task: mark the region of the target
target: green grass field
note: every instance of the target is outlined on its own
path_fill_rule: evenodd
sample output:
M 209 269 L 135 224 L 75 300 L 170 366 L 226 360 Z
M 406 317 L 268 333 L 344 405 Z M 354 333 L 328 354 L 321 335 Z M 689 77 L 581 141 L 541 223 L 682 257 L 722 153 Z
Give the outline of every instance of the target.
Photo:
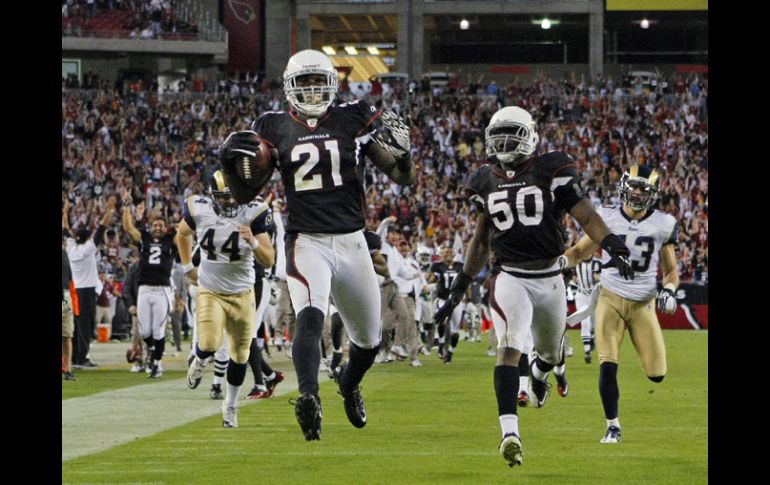
M 624 440 L 618 445 L 600 445 L 605 425 L 598 389 L 598 363 L 584 364 L 578 331 L 568 331 L 576 355 L 566 361 L 571 394 L 563 399 L 554 391 L 543 409 L 519 409 L 524 459 L 523 466 L 510 469 L 497 451 L 500 435 L 492 377 L 495 359 L 485 356 L 486 344 L 461 342 L 451 366 L 446 366 L 434 356 L 422 358 L 424 366 L 415 370 L 403 362 L 374 366 L 362 384 L 370 421 L 364 429 L 354 429 L 348 422 L 334 384 L 322 376 L 323 428 L 321 442 L 305 442 L 287 399 L 299 395 L 296 391 L 242 408 L 237 429 L 222 429 L 217 402 L 211 401 L 212 415 L 132 442 L 62 463 L 62 483 L 226 484 L 265 483 L 287 484 L 500 483 L 608 484 L 629 483 L 708 483 L 708 331 L 665 331 L 669 374 L 661 384 L 654 384 L 644 377 L 629 340 L 624 340 L 619 373 L 621 422 Z M 81 380 L 77 396 L 133 385 L 125 370 L 94 372 Z M 172 413 L 176 402 L 163 402 L 158 407 Z M 163 379 L 175 379 L 178 373 L 167 373 Z M 148 379 L 132 379 L 139 384 L 147 384 Z M 73 391 L 63 392 L 65 397 L 74 397 Z

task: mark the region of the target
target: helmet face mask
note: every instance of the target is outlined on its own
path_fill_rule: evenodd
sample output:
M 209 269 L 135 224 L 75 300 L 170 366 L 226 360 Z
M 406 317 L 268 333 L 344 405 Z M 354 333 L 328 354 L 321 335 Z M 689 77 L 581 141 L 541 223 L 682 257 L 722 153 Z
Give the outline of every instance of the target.
M 519 165 L 530 155 L 534 152 L 539 141 L 539 137 L 536 131 L 536 125 L 531 116 L 528 112 L 518 107 L 504 107 L 493 115 L 485 131 L 485 143 L 487 157 L 495 156 L 499 162 L 512 168 Z
M 289 103 L 296 111 L 310 117 L 318 117 L 324 114 L 334 101 L 338 87 L 338 75 L 329 58 L 323 53 L 313 50 L 302 50 L 290 58 L 284 73 L 284 90 Z
M 657 200 L 659 188 L 659 178 L 657 170 L 651 169 L 648 167 L 635 165 L 625 172 L 621 178 L 618 189 L 621 201 L 633 211 L 642 211 L 649 210 Z
M 211 197 L 215 212 L 219 215 L 229 218 L 236 217 L 240 207 L 233 197 L 225 181 L 221 170 L 217 170 L 213 175 L 209 190 L 210 197 Z
M 432 256 L 430 251 L 426 246 L 421 246 L 417 248 L 416 259 L 419 265 L 422 270 L 426 270 L 431 264 L 432 260 Z

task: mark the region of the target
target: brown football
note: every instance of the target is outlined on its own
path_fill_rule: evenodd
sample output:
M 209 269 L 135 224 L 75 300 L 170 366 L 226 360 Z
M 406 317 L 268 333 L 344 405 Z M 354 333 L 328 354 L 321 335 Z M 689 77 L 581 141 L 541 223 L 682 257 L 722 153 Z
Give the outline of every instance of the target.
M 253 134 L 254 138 L 258 141 L 259 145 L 255 156 L 241 153 L 237 156 L 235 164 L 236 171 L 241 179 L 251 187 L 260 188 L 269 180 L 275 167 L 268 144 L 259 135 Z

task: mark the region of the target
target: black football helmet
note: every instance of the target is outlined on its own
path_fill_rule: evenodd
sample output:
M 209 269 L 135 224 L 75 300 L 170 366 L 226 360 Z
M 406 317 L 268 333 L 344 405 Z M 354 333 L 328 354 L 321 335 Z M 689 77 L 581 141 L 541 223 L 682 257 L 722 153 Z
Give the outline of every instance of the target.
M 217 170 L 212 174 L 209 186 L 209 194 L 213 202 L 214 209 L 217 214 L 229 218 L 235 217 L 238 214 L 239 206 L 233 197 L 227 184 L 224 175 L 221 170 Z
M 645 165 L 635 165 L 630 167 L 622 176 L 619 182 L 618 189 L 621 201 L 635 211 L 649 210 L 657 200 L 660 184 L 659 172 L 655 169 Z M 639 188 L 641 192 L 633 190 Z

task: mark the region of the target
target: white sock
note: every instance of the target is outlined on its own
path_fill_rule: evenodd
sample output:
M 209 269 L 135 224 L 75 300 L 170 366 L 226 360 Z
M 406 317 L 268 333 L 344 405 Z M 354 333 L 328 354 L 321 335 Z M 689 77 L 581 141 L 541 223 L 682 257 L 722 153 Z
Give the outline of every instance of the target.
M 528 393 L 529 385 L 529 377 L 527 376 L 520 376 L 519 381 L 520 379 L 519 386 L 519 393 L 524 392 Z
M 588 344 L 584 344 L 584 351 L 586 354 L 590 353 L 591 348 L 590 343 L 586 343 Z
M 274 370 L 273 373 L 268 376 L 265 376 L 265 380 L 270 381 L 275 379 L 276 378 L 276 374 Z
M 606 420 L 608 428 L 610 426 L 614 426 L 620 428 L 619 419 L 617 417 L 613 419 L 608 419 Z
M 237 401 L 239 396 L 240 390 L 242 386 L 235 386 L 228 383 L 227 386 L 227 392 L 225 400 L 228 407 L 237 407 Z
M 500 415 L 499 420 L 501 427 L 503 437 L 507 434 L 514 433 L 519 437 L 518 420 L 518 414 L 508 414 L 506 415 Z
M 539 369 L 539 367 L 535 364 L 531 366 L 531 371 L 532 377 L 536 379 L 541 382 L 546 380 L 548 374 L 546 371 L 545 373 Z
M 224 379 L 224 376 L 220 376 L 214 375 L 212 383 L 214 385 L 221 385 Z
M 566 364 L 562 364 L 561 366 L 554 366 L 553 370 L 555 374 L 560 376 L 564 375 L 566 368 Z

